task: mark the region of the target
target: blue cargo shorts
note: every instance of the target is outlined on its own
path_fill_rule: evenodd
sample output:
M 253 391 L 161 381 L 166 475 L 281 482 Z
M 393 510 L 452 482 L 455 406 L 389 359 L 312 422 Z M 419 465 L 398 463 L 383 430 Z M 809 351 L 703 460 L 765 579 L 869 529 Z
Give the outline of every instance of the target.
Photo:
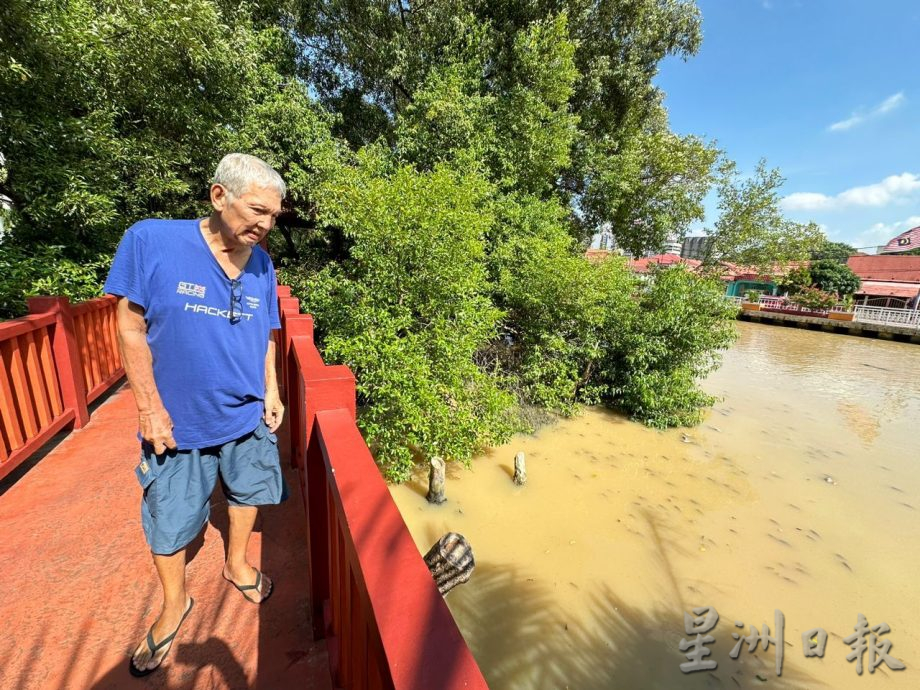
M 278 504 L 287 498 L 288 492 L 281 470 L 276 435 L 268 430 L 264 420 L 260 419 L 258 426 L 252 431 L 235 440 L 216 446 L 199 449 L 172 450 L 156 455 L 150 442 L 142 441 L 141 460 L 136 470 L 136 475 L 144 491 L 141 508 L 142 526 L 152 553 L 160 555 L 171 554 L 187 546 L 199 533 L 209 518 L 211 496 L 219 473 L 225 495 L 230 506 L 253 506 Z

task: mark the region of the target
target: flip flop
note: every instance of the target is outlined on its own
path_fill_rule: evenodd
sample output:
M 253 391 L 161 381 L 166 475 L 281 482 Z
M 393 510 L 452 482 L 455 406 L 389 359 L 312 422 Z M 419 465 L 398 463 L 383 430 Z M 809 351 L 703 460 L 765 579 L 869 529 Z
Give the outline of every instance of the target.
M 146 640 L 149 649 L 151 653 L 151 659 L 164 646 L 172 642 L 186 618 L 189 614 L 194 604 L 194 599 L 190 597 L 190 602 L 177 627 L 171 634 L 155 645 L 152 634 L 153 626 L 149 629 Z M 159 668 L 168 655 L 171 650 L 171 646 L 153 669 L 138 669 L 134 664 L 134 658 L 129 659 L 129 670 L 132 676 L 137 677 L 143 677 L 149 675 Z
M 256 582 L 252 585 L 239 585 L 225 576 L 223 577 L 241 592 L 246 600 L 256 605 L 260 605 L 269 599 L 273 591 L 274 582 L 270 581 L 268 592 L 262 595 L 261 599 L 259 601 L 255 601 L 246 594 L 246 591 L 251 590 L 255 590 L 261 594 L 260 587 L 262 580 L 262 574 L 258 569 L 254 568 L 256 572 Z

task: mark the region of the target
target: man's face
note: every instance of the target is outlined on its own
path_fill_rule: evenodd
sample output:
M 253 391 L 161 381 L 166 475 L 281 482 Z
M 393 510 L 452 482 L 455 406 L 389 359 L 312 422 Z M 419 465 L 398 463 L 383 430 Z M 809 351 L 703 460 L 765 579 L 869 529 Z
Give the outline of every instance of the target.
M 235 245 L 251 247 L 259 243 L 268 234 L 281 210 L 281 198 L 277 191 L 271 188 L 251 186 L 242 195 L 236 196 L 229 194 L 221 185 L 214 185 L 211 192 L 212 202 L 225 228 L 225 238 Z

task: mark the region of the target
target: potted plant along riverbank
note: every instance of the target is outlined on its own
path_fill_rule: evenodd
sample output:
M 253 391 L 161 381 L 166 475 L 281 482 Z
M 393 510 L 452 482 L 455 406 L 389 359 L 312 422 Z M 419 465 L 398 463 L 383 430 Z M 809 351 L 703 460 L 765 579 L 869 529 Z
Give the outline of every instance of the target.
M 755 290 L 750 290 L 745 293 L 745 300 L 741 305 L 743 310 L 748 311 L 760 311 L 760 306 L 759 301 L 760 293 Z
M 827 317 L 831 309 L 837 302 L 837 298 L 835 294 L 825 292 L 815 287 L 805 287 L 796 294 L 790 297 L 788 300 L 799 308 L 798 314 L 806 316 Z
M 828 313 L 828 317 L 832 320 L 841 321 L 853 321 L 855 315 L 853 310 L 854 302 L 854 298 L 852 294 L 846 296 L 843 301 L 843 306 L 847 311 L 832 311 Z

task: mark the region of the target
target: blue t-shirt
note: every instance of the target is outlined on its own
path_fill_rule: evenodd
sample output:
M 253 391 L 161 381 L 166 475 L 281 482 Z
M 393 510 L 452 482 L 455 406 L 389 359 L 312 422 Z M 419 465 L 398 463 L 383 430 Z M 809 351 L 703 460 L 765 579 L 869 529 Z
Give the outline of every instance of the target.
M 143 220 L 129 228 L 119 246 L 104 288 L 106 293 L 125 297 L 144 308 L 148 340 L 153 360 L 153 373 L 159 394 L 174 424 L 173 434 L 179 449 L 198 449 L 225 443 L 253 430 L 262 416 L 265 391 L 265 358 L 271 329 L 280 327 L 274 269 L 270 257 L 257 245 L 237 281 L 231 281 L 219 264 L 199 229 L 199 220 Z

